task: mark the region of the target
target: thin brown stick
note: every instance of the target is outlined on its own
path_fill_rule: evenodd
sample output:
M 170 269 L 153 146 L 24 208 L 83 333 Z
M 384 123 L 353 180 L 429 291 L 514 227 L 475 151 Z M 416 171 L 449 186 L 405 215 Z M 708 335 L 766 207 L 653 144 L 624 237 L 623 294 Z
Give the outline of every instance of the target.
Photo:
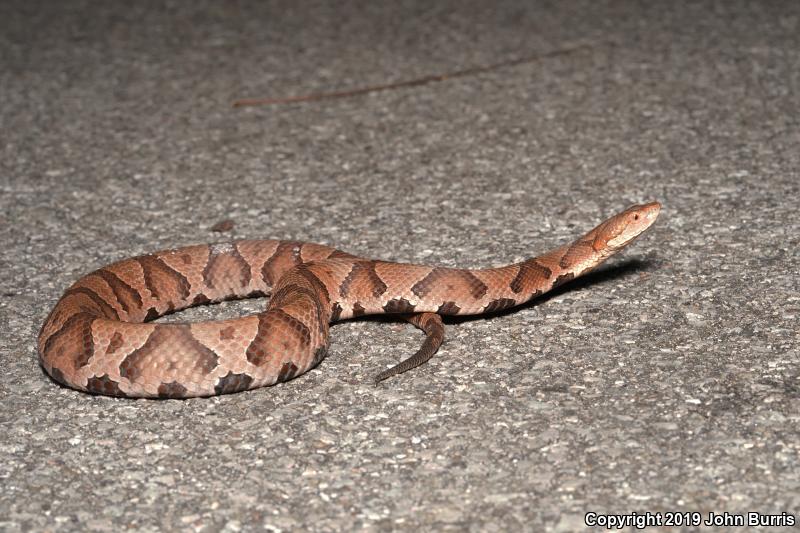
M 415 79 L 392 83 L 362 87 L 355 89 L 276 98 L 240 99 L 233 102 L 233 107 L 258 106 L 322 100 L 355 96 L 369 93 L 423 85 L 455 78 L 470 76 L 495 70 L 539 61 L 544 59 L 573 53 L 580 50 L 596 47 L 599 44 L 584 44 L 568 48 L 549 52 L 505 61 L 487 65 L 468 68 L 444 74 L 430 75 Z M 603 44 L 613 44 L 608 42 Z

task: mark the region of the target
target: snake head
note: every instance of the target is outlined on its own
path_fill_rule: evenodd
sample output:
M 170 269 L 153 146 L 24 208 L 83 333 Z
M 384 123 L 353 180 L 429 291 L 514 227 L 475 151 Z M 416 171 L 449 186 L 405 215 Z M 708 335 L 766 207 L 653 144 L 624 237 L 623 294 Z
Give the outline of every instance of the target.
M 658 216 L 662 205 L 658 201 L 645 204 L 633 206 L 609 219 L 596 228 L 593 247 L 605 255 L 611 255 L 626 246 L 653 224 Z

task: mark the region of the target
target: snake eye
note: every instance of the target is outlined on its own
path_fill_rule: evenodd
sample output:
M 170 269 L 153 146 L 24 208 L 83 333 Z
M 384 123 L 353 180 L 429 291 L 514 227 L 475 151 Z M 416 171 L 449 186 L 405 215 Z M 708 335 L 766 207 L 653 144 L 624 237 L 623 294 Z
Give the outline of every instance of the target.
M 639 220 L 639 215 L 638 213 L 634 215 L 634 220 Z

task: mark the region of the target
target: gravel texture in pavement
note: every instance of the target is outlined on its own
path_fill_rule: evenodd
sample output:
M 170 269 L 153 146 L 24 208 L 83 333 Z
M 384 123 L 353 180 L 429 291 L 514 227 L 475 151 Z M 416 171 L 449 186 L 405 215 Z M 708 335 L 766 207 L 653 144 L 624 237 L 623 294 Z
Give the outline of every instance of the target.
M 800 514 L 800 355 L 798 351 L 800 198 L 800 2 L 473 1 L 197 2 L 4 1 L 0 9 L 0 322 L 0 531 L 316 531 L 381 530 L 460 531 L 581 531 L 587 513 L 666 512 Z M 334 325 L 330 354 L 315 370 L 279 386 L 210 399 L 153 401 L 90 396 L 55 385 L 39 368 L 34 343 L 39 326 L 63 290 L 78 276 L 111 261 L 164 248 L 236 238 L 284 238 L 326 243 L 366 257 L 449 266 L 485 267 L 521 260 L 569 240 L 621 209 L 651 199 L 664 203 L 658 224 L 606 268 L 516 311 L 447 322 L 447 342 L 428 364 L 374 387 L 372 376 L 415 351 L 423 336 L 409 325 L 378 318 Z M 267 107 L 231 107 L 236 98 L 293 95 L 406 80 L 541 54 L 540 60 L 412 87 L 342 99 Z M 261 310 L 264 299 L 195 308 L 176 317 L 189 321 L 236 316 Z

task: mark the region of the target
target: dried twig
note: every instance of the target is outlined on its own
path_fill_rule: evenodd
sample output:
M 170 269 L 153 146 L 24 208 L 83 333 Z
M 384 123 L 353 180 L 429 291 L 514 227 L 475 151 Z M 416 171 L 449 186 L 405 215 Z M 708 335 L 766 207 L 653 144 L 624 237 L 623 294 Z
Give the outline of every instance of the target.
M 540 61 L 544 59 L 573 53 L 585 49 L 596 47 L 598 43 L 578 45 L 570 48 L 562 49 L 487 65 L 468 68 L 444 74 L 430 75 L 415 79 L 392 83 L 364 87 L 355 89 L 275 98 L 240 99 L 233 102 L 233 107 L 256 106 L 270 105 L 349 97 L 375 92 L 418 86 L 460 77 L 470 76 L 503 68 Z M 602 44 L 611 45 L 610 41 Z

